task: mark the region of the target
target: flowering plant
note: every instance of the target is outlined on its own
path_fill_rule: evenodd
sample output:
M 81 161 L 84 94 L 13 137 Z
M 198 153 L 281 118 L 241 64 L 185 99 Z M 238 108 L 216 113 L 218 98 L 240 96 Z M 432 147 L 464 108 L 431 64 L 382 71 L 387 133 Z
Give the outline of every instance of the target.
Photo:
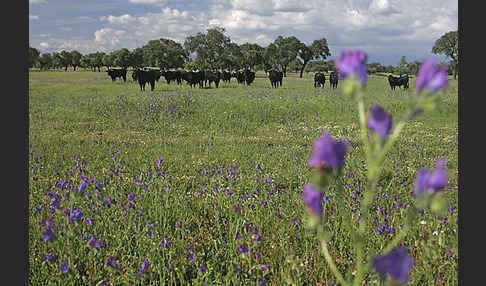
M 360 137 L 364 147 L 367 171 L 367 186 L 362 192 L 364 197 L 360 203 L 358 226 L 352 225 L 353 221 L 349 212 L 342 212 L 342 224 L 350 233 L 356 256 L 356 270 L 352 277 L 346 279 L 338 270 L 328 250 L 328 245 L 331 235 L 326 229 L 327 219 L 323 205 L 324 191 L 331 183 L 341 190 L 340 172 L 343 167 L 348 146 L 347 140 L 335 140 L 326 131 L 322 131 L 321 137 L 314 141 L 313 154 L 308 163 L 315 171 L 311 183 L 304 185 L 302 198 L 307 207 L 309 218 L 309 226 L 317 232 L 323 254 L 333 274 L 341 285 L 362 285 L 365 275 L 371 272 L 377 273 L 382 283 L 400 282 L 408 284 L 410 271 L 415 260 L 407 254 L 407 246 L 397 245 L 406 234 L 420 209 L 428 207 L 437 215 L 446 211 L 448 206 L 446 200 L 437 192 L 445 187 L 448 178 L 443 158 L 435 163 L 435 169 L 431 172 L 422 167 L 417 173 L 415 180 L 415 195 L 417 202 L 415 206 L 408 209 L 406 223 L 382 250 L 382 254 L 365 255 L 365 246 L 368 242 L 365 232 L 370 222 L 368 214 L 370 205 L 377 193 L 376 185 L 387 153 L 408 121 L 423 112 L 427 112 L 435 108 L 438 96 L 437 91 L 447 86 L 446 67 L 438 67 L 434 60 L 428 58 L 421 66 L 416 79 L 417 96 L 413 98 L 411 107 L 403 118 L 394 122 L 393 117 L 377 104 L 373 104 L 366 114 L 363 98 L 367 80 L 367 54 L 360 50 L 344 51 L 335 63 L 340 77 L 344 79 L 343 95 L 356 100 L 359 112 L 360 130 Z M 343 198 L 339 198 L 340 208 L 345 209 Z

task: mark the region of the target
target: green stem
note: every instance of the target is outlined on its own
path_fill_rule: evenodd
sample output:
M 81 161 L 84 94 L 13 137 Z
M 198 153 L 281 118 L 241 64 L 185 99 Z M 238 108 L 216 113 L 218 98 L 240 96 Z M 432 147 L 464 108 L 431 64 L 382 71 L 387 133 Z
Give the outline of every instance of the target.
M 392 250 L 401 239 L 405 236 L 409 229 L 409 227 L 407 223 L 400 231 L 386 247 L 384 248 L 383 253 L 387 253 Z
M 332 258 L 329 253 L 327 246 L 327 241 L 323 239 L 321 241 L 321 248 L 327 262 L 331 270 L 336 278 L 337 278 L 338 282 L 342 284 L 342 286 L 348 285 L 344 279 L 341 274 L 338 270 L 332 259 Z

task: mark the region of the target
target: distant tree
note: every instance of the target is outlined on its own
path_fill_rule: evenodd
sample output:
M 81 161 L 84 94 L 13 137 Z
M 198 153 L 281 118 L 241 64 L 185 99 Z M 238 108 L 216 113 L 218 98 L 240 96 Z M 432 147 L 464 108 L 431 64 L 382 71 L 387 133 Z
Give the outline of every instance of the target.
M 186 70 L 192 71 L 196 71 L 198 69 L 198 65 L 196 63 L 193 59 L 190 59 L 188 60 L 184 63 L 183 68 Z
M 304 69 L 309 62 L 314 59 L 320 59 L 324 60 L 331 55 L 328 47 L 327 40 L 324 38 L 318 40 L 314 40 L 310 46 L 306 46 L 303 42 L 298 50 L 298 55 L 302 62 L 300 73 L 300 78 L 302 78 Z
M 182 67 L 184 63 L 188 57 L 187 53 L 184 49 L 181 44 L 174 41 L 174 40 L 163 38 L 155 40 L 151 40 L 139 50 L 137 49 L 132 52 L 132 61 L 136 58 L 137 63 L 134 66 L 138 66 L 143 63 L 149 66 L 156 66 L 160 68 L 165 70 L 170 69 L 176 69 Z M 140 55 L 142 58 L 141 60 Z
M 391 73 L 391 74 L 395 72 L 395 68 L 391 65 L 387 65 L 389 66 L 386 66 L 385 71 L 387 73 Z
M 225 62 L 225 55 L 227 55 L 227 49 L 230 45 L 231 41 L 229 37 L 225 35 L 225 29 L 222 27 L 215 27 L 213 28 L 207 29 L 206 34 L 200 32 L 193 36 L 187 37 L 184 42 L 184 48 L 187 52 L 187 55 L 194 54 L 195 56 L 194 60 L 199 70 L 212 69 L 221 69 Z
M 381 64 L 378 62 L 373 62 L 368 64 L 367 65 L 367 70 L 369 74 L 373 74 L 379 72 L 380 70 Z
M 81 61 L 82 55 L 81 53 L 75 50 L 71 51 L 71 66 L 72 66 L 74 71 L 76 71 L 76 68 L 80 65 Z
M 131 54 L 129 50 L 125 48 L 121 48 L 112 52 L 110 55 L 113 57 L 113 65 L 116 66 L 126 69 L 130 66 L 132 65 L 131 62 Z
M 458 36 L 457 31 L 451 31 L 444 34 L 438 39 L 436 40 L 432 49 L 432 53 L 437 54 L 442 54 L 446 56 L 451 59 L 452 67 L 454 75 L 454 79 L 456 79 L 457 72 L 457 68 L 459 57 L 458 40 Z
M 38 60 L 39 64 L 40 70 L 47 70 L 52 66 L 53 62 L 53 60 L 51 54 L 47 53 L 45 53 L 41 55 Z
M 267 72 L 273 69 L 277 70 L 281 70 L 277 57 L 278 50 L 277 46 L 273 43 L 270 43 L 265 49 L 263 56 L 264 71 Z
M 28 55 L 28 60 L 29 68 L 30 68 L 34 67 L 37 63 L 39 58 L 40 52 L 35 48 L 29 46 Z
M 264 48 L 255 43 L 248 43 L 247 41 L 247 43 L 240 45 L 241 53 L 241 61 L 243 68 L 247 68 L 253 70 L 255 69 L 255 66 L 261 64 L 263 61 Z
M 408 63 L 406 61 L 406 57 L 404 56 L 402 56 L 398 64 L 397 69 L 400 75 L 408 73 Z
M 108 68 L 106 69 L 110 69 L 114 64 L 114 56 L 111 54 L 105 54 L 102 59 L 102 64 Z
M 293 72 L 298 73 L 298 72 L 303 70 L 303 66 L 302 62 L 297 59 L 294 59 L 294 60 L 290 62 L 288 69 Z M 301 74 L 302 76 L 302 71 Z
M 63 67 L 63 60 L 59 52 L 53 52 L 52 55 L 53 65 L 54 69 L 57 69 Z
M 421 62 L 417 61 L 413 61 L 413 62 L 408 63 L 408 70 L 410 74 L 417 75 L 419 69 L 421 65 Z
M 223 55 L 220 60 L 220 65 L 221 69 L 225 69 L 230 71 L 237 70 L 243 68 L 243 61 L 244 55 L 243 55 L 241 47 L 237 44 L 233 42 L 230 42 L 225 49 L 223 53 Z
M 132 66 L 134 69 L 141 68 L 144 66 L 144 49 L 141 47 L 139 47 L 131 51 L 131 62 Z
M 278 36 L 273 43 L 274 43 L 277 49 L 276 56 L 276 60 L 280 67 L 284 77 L 286 77 L 287 68 L 291 61 L 297 57 L 299 49 L 302 47 L 302 43 L 294 36 L 285 37 L 281 36 Z
M 72 57 L 71 53 L 64 50 L 59 53 L 61 60 L 61 66 L 65 68 L 64 69 L 66 72 L 68 68 L 71 64 L 72 62 Z

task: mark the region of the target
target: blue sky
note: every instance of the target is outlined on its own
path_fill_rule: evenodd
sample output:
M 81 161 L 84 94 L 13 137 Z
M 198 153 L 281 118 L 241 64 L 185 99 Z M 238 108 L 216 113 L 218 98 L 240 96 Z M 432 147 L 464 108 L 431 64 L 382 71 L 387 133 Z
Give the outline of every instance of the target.
M 369 54 L 368 62 L 377 61 L 384 65 L 397 65 L 401 56 L 405 56 L 407 61 L 420 60 L 431 57 L 441 61 L 446 60 L 445 56 L 438 56 L 430 53 L 434 43 L 441 35 L 458 28 L 458 2 L 447 0 L 325 0 L 202 0 L 198 1 L 174 0 L 29 0 L 29 44 L 43 53 L 64 50 L 76 50 L 84 54 L 98 51 L 109 52 L 121 48 L 133 49 L 144 45 L 150 40 L 161 38 L 170 38 L 182 44 L 185 38 L 218 25 L 224 27 L 231 40 L 239 44 L 247 42 L 256 43 L 265 46 L 274 41 L 277 36 L 295 36 L 304 43 L 309 44 L 315 39 L 327 38 L 331 54 L 330 59 L 337 58 L 344 49 L 361 49 Z

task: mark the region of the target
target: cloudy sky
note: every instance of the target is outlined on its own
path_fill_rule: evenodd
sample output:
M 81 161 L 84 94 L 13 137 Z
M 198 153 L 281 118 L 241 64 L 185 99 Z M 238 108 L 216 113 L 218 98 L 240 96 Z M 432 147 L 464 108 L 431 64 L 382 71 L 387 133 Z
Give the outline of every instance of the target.
M 29 44 L 43 53 L 64 50 L 76 50 L 84 54 L 98 51 L 109 52 L 121 48 L 133 49 L 144 45 L 150 40 L 161 38 L 170 38 L 182 44 L 187 37 L 206 30 L 217 25 L 224 27 L 231 40 L 239 44 L 248 42 L 266 46 L 278 36 L 295 36 L 304 43 L 309 44 L 315 39 L 326 38 L 331 52 L 331 59 L 337 58 L 344 49 L 361 49 L 369 54 L 368 62 L 377 61 L 384 65 L 397 65 L 401 56 L 405 56 L 408 62 L 433 57 L 439 60 L 446 60 L 445 56 L 437 56 L 431 53 L 431 49 L 436 39 L 447 32 L 458 29 L 458 0 L 237 0 L 33 0 L 29 0 Z

